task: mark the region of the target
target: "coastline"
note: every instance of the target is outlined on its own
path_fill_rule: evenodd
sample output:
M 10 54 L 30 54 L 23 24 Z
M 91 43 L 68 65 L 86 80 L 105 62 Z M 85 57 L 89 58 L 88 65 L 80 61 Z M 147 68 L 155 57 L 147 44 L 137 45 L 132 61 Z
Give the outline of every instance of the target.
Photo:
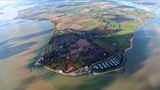
M 79 70 L 85 69 L 85 67 L 78 69 L 69 73 L 65 73 L 59 70 L 55 70 L 50 68 L 47 66 L 41 66 L 48 70 L 59 74 L 64 76 L 71 77 L 76 77 L 90 74 L 94 75 L 105 74 L 110 74 L 118 72 L 123 69 L 124 69 L 124 65 L 126 61 L 126 58 L 124 53 L 122 52 L 121 51 L 122 55 L 122 56 L 121 60 L 122 59 L 121 63 L 114 68 L 110 68 L 113 70 L 111 70 L 100 72 L 96 72 L 92 71 L 93 67 L 93 65 L 88 66 L 89 68 L 87 72 L 83 73 L 78 73 L 77 75 L 76 71 L 81 71 Z M 97 63 L 99 63 L 98 61 Z
M 132 34 L 130 39 L 129 42 L 128 46 L 125 48 L 124 49 L 124 53 L 126 54 L 129 50 L 133 48 L 133 43 L 134 35 L 138 28 L 144 23 L 155 18 L 156 17 L 158 16 L 156 15 L 154 16 L 153 16 L 145 20 L 136 27 L 135 32 L 132 33 L 134 34 Z
M 45 69 L 59 74 L 64 76 L 71 77 L 77 77 L 85 75 L 91 74 L 93 73 L 89 73 L 78 75 L 69 75 L 69 73 L 61 73 L 57 71 L 46 66 L 43 66 Z M 72 72 L 71 71 L 71 73 L 72 73 Z
M 68 73 L 61 72 L 50 68 L 46 66 L 42 66 L 44 65 L 41 66 L 50 71 L 52 71 L 61 75 L 71 77 L 75 77 L 89 74 L 96 75 L 103 74 L 107 74 L 111 73 L 109 74 L 116 72 L 117 72 L 123 69 L 126 61 L 127 61 L 126 54 L 126 52 L 132 48 L 133 47 L 132 43 L 133 37 L 134 34 L 132 34 L 130 39 L 129 42 L 128 46 L 124 51 L 123 53 L 123 50 L 121 51 L 123 54 L 123 59 L 121 64 L 116 67 L 118 68 L 111 70 L 98 73 L 92 72 L 88 72 L 84 74 L 76 75 L 72 75 L 71 73 L 75 73 L 73 72 L 80 70 L 80 69 L 74 71 L 70 73 Z M 53 38 L 56 32 L 55 28 L 53 32 L 51 35 L 51 40 Z M 88 66 L 91 67 L 92 67 L 92 65 Z M 40 56 L 44 53 L 42 51 L 42 54 Z M 53 25 L 55 24 L 53 23 L 52 23 Z M 45 49 L 44 47 L 43 51 Z M 98 61 L 97 63 L 99 63 Z
M 128 53 L 126 52 L 133 48 L 133 44 L 134 32 L 131 36 L 129 42 L 128 40 L 128 44 L 125 50 L 124 49 L 124 54 Z
M 117 68 L 112 70 L 106 71 L 99 73 L 97 74 L 101 74 L 112 73 L 116 72 L 120 70 L 124 67 L 125 63 L 127 60 L 126 54 L 129 50 L 133 48 L 133 43 L 134 33 L 135 33 L 137 29 L 142 23 L 140 23 L 136 28 L 134 32 L 131 34 L 127 44 L 126 47 L 122 48 L 121 53 L 122 51 L 124 60 L 122 60 L 123 64 L 122 62 L 121 64 L 117 66 Z M 80 76 L 84 75 L 85 74 L 77 75 L 79 74 L 75 75 L 72 75 L 69 73 L 59 72 L 57 69 L 57 71 L 46 66 L 43 66 L 45 69 L 55 72 L 62 75 L 71 77 Z M 51 38 L 48 40 L 52 40 L 50 39 L 54 38 L 54 36 L 57 30 L 56 31 L 55 24 L 49 19 L 44 19 L 50 21 L 53 25 L 53 32 L 49 35 L 51 35 Z M 90 73 L 94 75 L 98 75 L 91 72 L 88 73 L 84 73 L 87 74 L 89 74 Z M 73 73 L 76 71 L 81 70 L 79 69 L 77 70 L 76 70 L 70 73 Z M 40 56 L 44 53 L 43 51 L 40 55 Z M 149 20 L 153 18 L 148 18 L 150 19 L 146 19 Z M 93 65 L 88 66 L 90 67 Z M 144 23 L 146 20 L 143 22 Z M 43 50 L 44 51 L 45 47 Z

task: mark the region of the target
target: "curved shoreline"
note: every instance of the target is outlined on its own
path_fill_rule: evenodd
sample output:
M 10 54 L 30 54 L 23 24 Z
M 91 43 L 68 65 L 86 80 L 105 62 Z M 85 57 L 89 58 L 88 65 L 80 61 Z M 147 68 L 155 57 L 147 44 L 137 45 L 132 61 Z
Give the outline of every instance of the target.
M 127 61 L 126 56 L 126 52 L 132 48 L 133 47 L 132 43 L 133 39 L 133 35 L 132 33 L 130 40 L 129 41 L 129 45 L 128 43 L 129 47 L 124 50 L 124 53 L 122 50 L 123 56 L 122 55 L 123 59 L 121 64 L 116 67 L 118 68 L 115 68 L 115 69 L 102 72 L 98 73 L 94 72 L 88 72 L 84 74 L 82 74 L 72 75 L 72 72 L 73 74 L 76 70 L 77 71 L 76 69 L 75 71 L 68 73 L 60 72 L 60 71 L 52 69 L 46 66 L 43 66 L 44 68 L 50 71 L 52 71 L 61 75 L 71 77 L 75 77 L 84 75 L 89 74 L 96 75 L 103 74 L 107 74 L 117 72 L 123 69 L 126 61 Z M 51 35 L 52 39 L 53 38 L 55 33 L 56 33 L 56 32 L 55 28 L 53 32 Z M 93 65 L 89 66 L 90 67 Z M 80 70 L 79 68 L 78 70 Z
M 60 72 L 57 70 L 52 69 L 46 66 L 43 66 L 45 69 L 55 72 L 62 75 L 71 77 L 80 76 L 91 73 L 91 74 L 96 75 L 101 74 L 112 73 L 117 72 L 123 68 L 125 63 L 127 60 L 126 54 L 129 50 L 133 48 L 133 42 L 134 34 L 139 26 L 143 23 L 139 24 L 135 30 L 135 32 L 134 31 L 132 35 L 131 33 L 130 40 L 128 41 L 128 45 L 127 45 L 125 49 L 124 47 L 124 51 L 122 48 L 122 51 L 123 55 L 124 53 L 123 58 L 125 58 L 122 62 L 124 63 L 120 64 L 118 68 L 111 70 L 98 73 L 90 72 L 86 72 L 88 73 L 82 74 L 73 75 L 70 73 L 73 73 L 78 70 L 72 71 L 74 72 L 68 73 Z M 51 38 L 53 38 L 56 32 L 54 22 L 53 24 L 51 20 L 47 20 L 50 21 L 54 26 L 54 27 L 53 31 L 51 35 Z M 149 20 L 152 18 L 148 19 Z M 146 23 L 146 20 L 145 21 Z
M 130 40 L 129 39 L 128 49 L 127 47 L 124 51 L 124 54 L 128 53 L 126 52 L 133 48 L 133 42 L 134 34 L 132 34 Z
M 118 72 L 123 69 L 124 69 L 124 65 L 126 61 L 126 58 L 124 53 L 121 54 L 123 54 L 122 57 L 123 60 L 122 60 L 121 64 L 120 64 L 111 70 L 100 72 L 96 72 L 92 71 L 93 67 L 92 69 L 93 65 L 89 66 L 90 67 L 89 71 L 88 71 L 84 73 L 78 73 L 78 74 L 75 72 L 83 69 L 85 69 L 85 67 L 79 69 L 69 73 L 65 73 L 59 70 L 55 70 L 50 68 L 47 66 L 41 66 L 48 70 L 59 74 L 64 76 L 71 77 L 76 77 L 90 74 L 95 75 L 105 74 L 109 74 Z
M 140 24 L 136 27 L 135 32 L 134 31 L 132 35 L 131 36 L 131 37 L 129 41 L 129 45 L 128 46 L 124 51 L 125 54 L 131 49 L 133 48 L 133 43 L 134 35 L 139 27 L 144 23 L 157 17 L 157 14 L 154 18 L 154 16 L 150 18 L 145 20 L 144 22 Z

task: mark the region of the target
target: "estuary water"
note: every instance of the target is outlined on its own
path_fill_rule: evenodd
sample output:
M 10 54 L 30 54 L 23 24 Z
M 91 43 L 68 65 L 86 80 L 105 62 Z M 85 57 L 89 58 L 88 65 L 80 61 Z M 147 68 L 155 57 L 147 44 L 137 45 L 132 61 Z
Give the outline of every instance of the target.
M 50 90 L 54 90 L 52 84 L 51 84 L 46 80 L 41 77 L 39 73 L 35 72 L 31 73 L 27 67 L 30 62 L 30 59 L 37 55 L 41 48 L 47 43 L 50 36 L 50 34 L 53 30 L 53 24 L 48 21 L 27 20 L 23 19 L 24 20 L 14 20 L 18 13 L 17 11 L 22 9 L 32 7 L 29 5 L 21 5 L 23 6 L 11 5 L 11 6 L 6 2 L 5 7 L 4 5 L 2 9 L 2 5 L 1 5 L 3 1 L 0 1 L 1 10 L 0 11 L 1 12 L 0 17 L 0 73 L 1 71 L 0 78 L 0 90 L 46 90 L 44 89 Z
M 7 7 L 8 9 L 5 8 L 1 10 L 2 14 L 0 14 L 0 73 L 1 71 L 0 78 L 0 90 L 160 90 L 160 17 L 155 17 L 154 19 L 148 20 L 138 27 L 134 35 L 133 42 L 133 48 L 127 52 L 127 60 L 125 68 L 126 71 L 122 74 L 114 75 L 101 75 L 97 76 L 89 75 L 78 77 L 68 77 L 62 76 L 53 72 L 48 71 L 44 69 L 35 69 L 31 73 L 27 66 L 39 53 L 43 47 L 48 41 L 50 37 L 50 33 L 52 32 L 53 26 L 49 21 L 25 20 L 26 19 L 20 20 L 15 20 L 13 19 L 16 15 L 18 9 L 12 10 L 12 12 L 4 12 L 9 9 L 13 7 Z

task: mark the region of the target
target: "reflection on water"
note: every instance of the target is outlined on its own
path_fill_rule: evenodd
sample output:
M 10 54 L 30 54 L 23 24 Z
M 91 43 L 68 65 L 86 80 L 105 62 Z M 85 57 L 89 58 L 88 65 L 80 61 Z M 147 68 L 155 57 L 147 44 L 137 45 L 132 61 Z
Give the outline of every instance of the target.
M 122 78 L 120 78 L 114 81 L 114 82 L 109 88 L 109 90 L 113 90 L 120 85 L 125 85 L 125 87 L 118 90 L 128 90 L 131 88 L 134 90 L 159 90 L 160 88 L 160 70 L 159 72 L 160 66 L 160 27 L 160 18 L 156 18 L 156 19 L 148 21 L 138 28 L 137 32 L 135 33 L 133 43 L 133 47 L 127 54 L 128 60 L 126 64 L 126 75 Z
M 9 45 L 10 46 L 6 46 L 2 48 L 1 47 L 0 54 L 1 52 L 0 56 L 0 60 L 2 60 L 9 57 L 16 55 L 25 51 L 29 49 L 29 47 L 36 44 L 36 42 L 28 42 L 30 43 L 20 44 L 22 45 L 17 45 L 12 47 Z
M 128 58 L 131 62 L 132 60 L 132 63 L 126 65 L 130 65 L 134 63 L 135 61 L 135 64 L 143 60 L 146 60 L 147 58 L 154 57 L 154 55 L 156 52 L 157 54 L 160 48 L 159 46 L 160 44 L 160 18 L 157 18 L 153 20 L 150 20 L 145 23 L 140 27 L 138 29 L 134 36 L 134 38 L 133 45 L 134 43 L 133 49 L 128 52 Z
M 1 32 L 0 33 L 0 60 L 2 60 L 11 56 L 13 56 L 23 52 L 27 50 L 29 50 L 30 47 L 36 44 L 38 44 L 38 42 L 34 40 L 37 38 L 41 39 L 46 38 L 48 39 L 50 33 L 52 32 L 52 24 L 50 22 L 44 21 L 33 21 L 23 20 L 23 22 L 18 20 L 18 24 L 17 21 L 12 21 L 11 20 L 12 24 L 6 26 L 6 25 L 2 27 L 0 27 Z M 44 36 L 47 35 L 48 35 L 48 36 Z M 46 42 L 48 41 L 43 41 Z
M 53 29 L 52 23 L 51 23 L 48 21 L 27 20 L 3 20 L 3 18 L 0 18 L 0 20 L 4 21 L 9 24 L 1 24 L 0 31 L 0 72 L 3 74 L 0 74 L 0 90 L 23 90 L 28 86 L 24 86 L 26 85 L 30 85 L 33 80 L 33 83 L 32 84 L 34 89 L 30 89 L 33 90 L 41 90 L 33 84 L 35 82 L 46 84 L 42 87 L 49 87 L 51 88 L 51 85 L 49 84 L 40 77 L 40 81 L 37 81 L 37 79 L 34 79 L 30 82 L 29 83 L 30 79 L 28 81 L 27 79 L 27 78 L 34 77 L 38 77 L 38 75 L 36 76 L 35 72 L 29 72 L 29 70 L 25 68 L 24 67 L 28 65 L 29 59 L 31 59 L 37 52 L 37 50 L 41 49 L 41 47 L 47 43 L 51 33 Z M 24 82 L 23 84 L 23 80 L 27 81 L 29 82 Z M 25 85 L 21 85 L 24 84 L 26 84 Z M 47 89 L 50 90 L 52 90 L 51 89 Z
M 2 60 L 8 57 L 15 55 L 19 53 L 23 53 L 21 52 L 28 50 L 30 46 L 34 45 L 35 44 L 37 43 L 35 42 L 31 42 L 19 45 L 13 46 L 12 46 L 14 42 L 24 42 L 25 40 L 32 39 L 36 37 L 51 33 L 52 31 L 52 29 L 48 30 L 37 32 L 32 34 L 24 35 L 26 36 L 16 37 L 0 42 L 0 49 L 1 47 L 0 51 L 1 55 L 0 53 L 0 60 Z M 13 43 L 10 43 L 11 42 Z

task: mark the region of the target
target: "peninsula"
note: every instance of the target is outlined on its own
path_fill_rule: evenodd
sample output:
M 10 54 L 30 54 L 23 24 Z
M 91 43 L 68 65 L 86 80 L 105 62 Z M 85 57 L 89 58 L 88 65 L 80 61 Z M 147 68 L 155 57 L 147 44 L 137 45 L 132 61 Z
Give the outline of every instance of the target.
M 41 6 L 42 5 L 38 5 L 21 11 L 20 10 L 17 19 L 45 20 L 50 20 L 53 24 L 54 29 L 50 40 L 41 53 L 38 60 L 36 61 L 35 65 L 40 65 L 52 71 L 68 76 L 77 76 L 84 75 L 90 73 L 96 74 L 116 72 L 120 70 L 124 67 L 126 59 L 125 55 L 125 51 L 130 47 L 130 41 L 137 27 L 145 20 L 154 16 L 153 14 L 148 12 L 131 7 L 111 2 L 65 2 L 57 3 L 53 3 Z

